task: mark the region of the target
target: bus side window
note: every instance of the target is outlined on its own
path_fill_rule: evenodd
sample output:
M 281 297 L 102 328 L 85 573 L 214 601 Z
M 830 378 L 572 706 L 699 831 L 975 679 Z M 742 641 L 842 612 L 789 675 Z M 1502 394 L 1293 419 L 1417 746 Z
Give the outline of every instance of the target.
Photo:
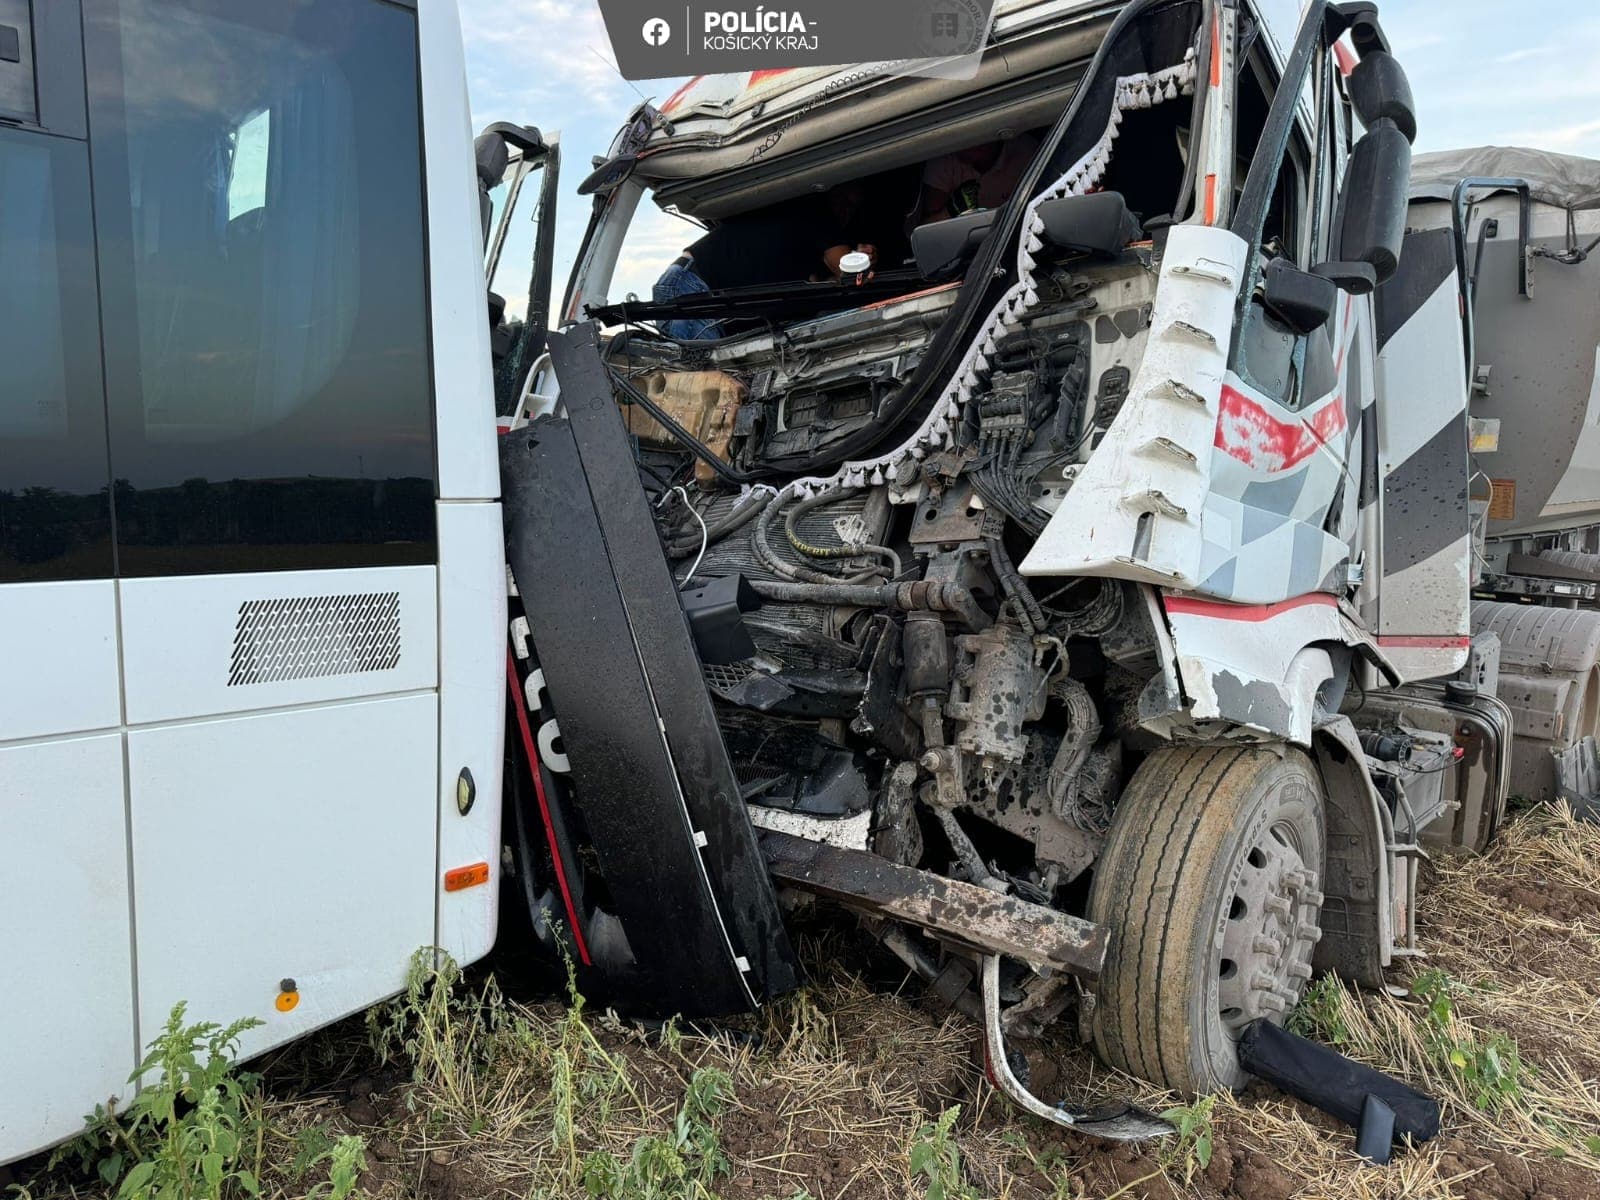
M 87 152 L 82 142 L 0 127 L 0 582 L 106 577 L 112 573 L 104 408 L 99 361 Z
M 420 129 L 397 115 L 418 112 L 416 12 L 377 0 L 306 6 L 239 0 L 121 0 L 85 6 L 90 122 L 103 305 L 108 407 L 121 575 L 394 565 L 435 561 L 435 467 Z M 203 75 L 179 66 L 198 44 L 207 48 Z

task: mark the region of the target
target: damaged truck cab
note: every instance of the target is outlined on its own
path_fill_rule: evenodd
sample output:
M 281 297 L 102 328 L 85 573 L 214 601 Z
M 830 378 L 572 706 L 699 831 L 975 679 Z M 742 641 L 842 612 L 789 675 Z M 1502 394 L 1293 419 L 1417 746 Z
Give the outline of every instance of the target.
M 565 940 L 592 988 L 637 1004 L 704 1012 L 734 1010 L 790 985 L 797 972 L 778 904 L 804 891 L 840 902 L 944 999 L 985 1020 L 991 1075 L 1024 1105 L 1073 1124 L 1014 1078 L 1002 1044 L 1070 1013 L 1107 1063 L 1186 1093 L 1241 1084 L 1237 1034 L 1257 1018 L 1280 1023 L 1319 969 L 1376 986 L 1393 959 L 1411 952 L 1420 837 L 1479 843 L 1503 803 L 1507 717 L 1500 701 L 1435 684 L 1462 668 L 1470 642 L 1467 394 L 1453 242 L 1405 230 L 1414 108 L 1372 3 L 1285 5 L 1214 0 L 1000 3 L 991 42 L 973 78 L 912 77 L 885 66 L 695 80 L 661 107 L 637 110 L 585 186 L 595 209 L 547 362 L 532 365 L 507 405 L 502 451 L 513 605 L 515 868 L 543 936 Z M 869 275 L 776 278 L 648 300 L 607 295 L 628 227 L 644 197 L 711 227 L 757 221 L 805 197 L 843 195 L 877 226 Z M 929 204 L 934 162 L 1021 137 L 1038 146 L 1001 203 L 950 214 Z M 1149 1132 L 1135 1113 L 1083 1127 L 1115 1137 Z M 1471 830 L 1453 820 L 1466 795 L 1490 798 Z

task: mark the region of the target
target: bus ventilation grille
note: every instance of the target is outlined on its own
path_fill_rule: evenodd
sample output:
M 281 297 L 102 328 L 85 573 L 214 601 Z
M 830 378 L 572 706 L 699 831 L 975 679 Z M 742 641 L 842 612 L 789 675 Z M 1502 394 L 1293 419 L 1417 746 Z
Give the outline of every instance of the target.
M 323 596 L 293 597 L 247 601 L 239 606 L 228 683 L 233 686 L 389 670 L 398 666 L 401 650 L 400 593 L 394 591 Z

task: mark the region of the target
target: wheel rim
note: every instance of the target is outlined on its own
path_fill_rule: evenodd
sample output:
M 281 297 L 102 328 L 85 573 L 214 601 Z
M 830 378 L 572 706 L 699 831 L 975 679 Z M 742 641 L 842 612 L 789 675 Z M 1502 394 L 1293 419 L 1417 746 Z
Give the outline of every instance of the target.
M 1316 923 L 1322 902 L 1317 873 L 1307 862 L 1308 856 L 1320 858 L 1320 840 L 1301 827 L 1294 813 L 1284 810 L 1259 825 L 1240 850 L 1240 859 L 1230 894 L 1224 896 L 1220 935 L 1214 970 L 1216 1005 L 1214 1017 L 1227 1041 L 1233 1042 L 1245 1025 L 1261 1017 L 1280 1023 L 1302 994 L 1312 974 L 1311 955 L 1321 931 Z

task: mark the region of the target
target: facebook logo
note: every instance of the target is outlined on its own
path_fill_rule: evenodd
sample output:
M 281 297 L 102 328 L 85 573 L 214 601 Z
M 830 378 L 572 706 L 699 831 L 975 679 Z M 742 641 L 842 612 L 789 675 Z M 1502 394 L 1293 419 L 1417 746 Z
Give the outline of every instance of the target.
M 668 22 L 657 17 L 646 21 L 643 27 L 642 34 L 646 43 L 652 46 L 663 46 L 671 36 L 671 30 Z
M 959 14 L 951 12 L 933 12 L 931 16 L 931 30 L 933 38 L 942 39 L 953 39 L 959 36 Z

